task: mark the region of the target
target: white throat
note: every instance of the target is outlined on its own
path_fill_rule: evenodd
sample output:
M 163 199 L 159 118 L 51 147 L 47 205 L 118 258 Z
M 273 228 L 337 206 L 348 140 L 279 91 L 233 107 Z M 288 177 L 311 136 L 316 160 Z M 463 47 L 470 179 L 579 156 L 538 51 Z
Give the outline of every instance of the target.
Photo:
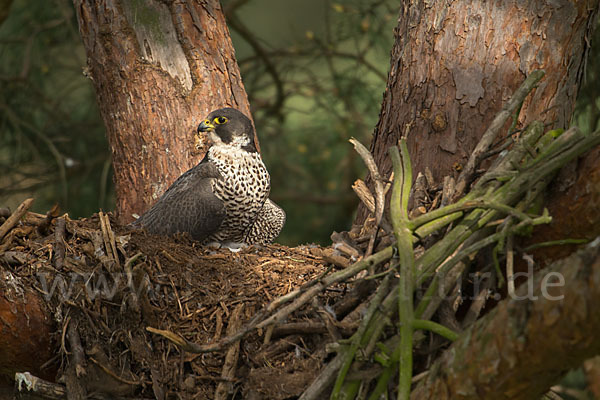
M 224 143 L 218 135 L 214 132 L 210 132 L 210 139 L 214 145 L 212 146 L 217 146 L 221 147 L 222 146 L 231 147 L 239 149 L 251 143 L 248 137 L 242 136 L 238 136 L 234 137 L 231 143 Z

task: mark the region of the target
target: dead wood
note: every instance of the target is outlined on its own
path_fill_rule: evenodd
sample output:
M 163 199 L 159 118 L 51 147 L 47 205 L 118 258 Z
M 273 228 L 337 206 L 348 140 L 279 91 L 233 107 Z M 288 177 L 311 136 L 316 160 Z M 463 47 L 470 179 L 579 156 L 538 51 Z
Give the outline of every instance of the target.
M 66 224 L 64 218 L 58 218 L 54 234 L 54 250 L 55 254 L 54 263 L 55 268 L 59 270 L 61 269 L 64 263 L 65 253 L 65 232 Z
M 171 393 L 212 399 L 220 382 L 219 395 L 225 397 L 236 391 L 273 394 L 274 387 L 264 387 L 262 382 L 276 380 L 286 383 L 297 394 L 316 376 L 319 364 L 324 356 L 323 347 L 331 338 L 324 323 L 309 301 L 297 305 L 302 312 L 298 318 L 290 314 L 281 332 L 266 326 L 226 345 L 222 342 L 237 332 L 260 315 L 268 318 L 318 284 L 330 266 L 321 258 L 310 253 L 311 247 L 287 248 L 279 245 L 244 249 L 240 253 L 202 248 L 185 237 L 159 238 L 125 230 L 114 223 L 109 214 L 97 215 L 90 219 L 72 220 L 65 216 L 51 219 L 48 235 L 44 236 L 37 228 L 48 216 L 27 213 L 22 226 L 15 226 L 6 234 L 13 239 L 8 250 L 0 256 L 1 285 L 14 281 L 12 289 L 2 291 L 7 301 L 0 294 L 0 316 L 13 330 L 0 336 L 0 364 L 12 366 L 2 383 L 14 378 L 14 372 L 28 371 L 45 379 L 54 379 L 58 365 L 54 362 L 46 374 L 40 374 L 40 366 L 56 355 L 65 361 L 56 376 L 62 380 L 62 387 L 75 398 L 98 393 L 114 398 L 165 398 Z M 167 341 L 146 331 L 148 325 L 175 332 L 187 341 L 218 344 L 219 351 L 199 357 L 181 353 Z M 322 300 L 321 304 L 334 304 L 347 289 L 345 284 L 330 282 L 328 286 L 336 290 L 315 292 Z M 291 331 L 297 323 L 317 324 L 319 329 Z M 263 344 L 266 329 L 271 329 L 273 344 Z M 61 242 L 65 245 L 62 266 L 58 262 Z M 269 302 L 282 296 L 288 300 L 275 302 L 274 308 L 267 308 Z M 30 341 L 29 336 L 42 343 L 48 354 Z M 35 318 L 46 320 L 47 327 L 41 330 Z M 23 288 L 38 288 L 34 293 L 19 294 Z M 343 324 L 337 329 L 345 335 L 350 333 Z M 291 337 L 296 337 L 292 345 L 281 345 Z M 26 311 L 36 304 L 38 311 Z
M 18 223 L 21 218 L 27 211 L 34 201 L 33 198 L 28 198 L 22 202 L 12 214 L 6 220 L 0 227 L 0 242 L 8 232 Z
M 15 387 L 16 397 L 19 399 L 24 399 L 36 396 L 39 398 L 51 400 L 62 400 L 67 398 L 67 389 L 62 385 L 46 381 L 27 372 L 23 373 L 17 373 L 15 379 Z
M 82 347 L 79 334 L 76 327 L 75 323 L 68 325 L 68 331 L 67 335 L 69 342 L 76 374 L 77 377 L 80 377 L 86 374 L 86 364 L 83 347 Z
M 230 383 L 235 377 L 240 348 L 239 342 L 232 345 L 227 351 L 221 374 L 222 381 L 218 383 L 214 396 L 215 400 L 226 400 L 233 391 Z M 227 335 L 233 335 L 241 326 L 243 322 L 242 315 L 244 305 L 240 302 L 236 307 L 232 313 L 227 330 Z
M 308 322 L 294 322 L 280 325 L 276 327 L 273 332 L 273 337 L 278 337 L 296 334 L 323 334 L 329 332 L 326 323 L 320 322 L 306 321 Z M 335 325 L 342 335 L 342 336 L 347 337 L 353 333 L 356 328 L 356 324 L 350 324 L 336 323 Z

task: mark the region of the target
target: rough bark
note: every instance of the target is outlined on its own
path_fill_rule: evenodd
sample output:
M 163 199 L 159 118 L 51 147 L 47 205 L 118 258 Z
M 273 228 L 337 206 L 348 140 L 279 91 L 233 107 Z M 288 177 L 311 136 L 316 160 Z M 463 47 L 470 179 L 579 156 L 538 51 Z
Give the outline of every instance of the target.
M 583 361 L 600 352 L 600 340 L 594 333 L 600 329 L 600 313 L 596 312 L 596 306 L 600 300 L 600 240 L 596 240 L 593 245 L 555 263 L 518 288 L 516 299 L 505 299 L 496 308 L 466 331 L 459 338 L 432 366 L 428 378 L 414 390 L 411 398 L 420 400 L 431 399 L 442 400 L 447 399 L 526 400 L 538 398 L 568 370 L 581 365 Z M 564 280 L 561 286 L 559 276 Z
M 531 236 L 523 241 L 521 245 L 523 247 L 537 243 L 556 241 L 567 239 L 580 239 L 591 240 L 600 235 L 600 148 L 596 148 L 570 167 L 562 171 L 561 176 L 554 182 L 547 195 L 545 203 L 553 219 L 552 223 L 546 226 L 537 227 Z M 565 257 L 574 251 L 579 246 L 572 244 L 539 248 L 531 253 L 536 261 L 545 263 Z
M 587 40 L 598 10 L 598 0 L 576 2 L 558 1 L 495 1 L 431 2 L 420 0 L 405 0 L 402 5 L 391 56 L 391 65 L 379 119 L 371 146 L 371 150 L 383 175 L 388 176 L 391 170 L 391 163 L 387 156 L 387 149 L 396 144 L 401 135 L 407 135 L 415 175 L 429 167 L 438 183 L 446 175 L 454 175 L 465 162 L 481 136 L 502 105 L 530 72 L 536 69 L 545 69 L 546 76 L 535 91 L 523 104 L 521 124 L 538 118 L 554 128 L 567 127 L 573 110 L 589 44 Z M 364 220 L 367 210 L 361 204 L 356 222 Z
M 52 322 L 52 317 L 44 306 L 43 300 L 37 293 L 23 288 L 20 283 L 16 282 L 10 273 L 0 268 L 0 337 L 0 387 L 13 385 L 14 374 L 18 372 L 27 371 L 35 375 L 52 379 L 52 368 L 43 371 L 39 368 L 55 354 L 55 348 L 51 341 L 51 336 L 55 328 Z
M 86 49 L 88 61 L 87 72 L 95 87 L 100 110 L 105 123 L 109 142 L 112 152 L 117 202 L 117 212 L 120 222 L 131 222 L 133 213 L 140 214 L 153 204 L 175 179 L 199 161 L 203 153 L 194 149 L 196 125 L 211 111 L 224 106 L 234 107 L 249 115 L 249 106 L 220 4 L 217 0 L 195 1 L 127 0 L 74 0 L 81 35 Z

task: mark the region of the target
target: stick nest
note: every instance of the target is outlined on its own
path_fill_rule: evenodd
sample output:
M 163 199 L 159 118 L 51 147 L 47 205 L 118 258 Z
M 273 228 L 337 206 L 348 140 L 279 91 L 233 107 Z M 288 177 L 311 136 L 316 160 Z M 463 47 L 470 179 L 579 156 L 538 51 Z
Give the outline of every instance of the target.
M 323 250 L 314 245 L 291 248 L 279 245 L 246 248 L 235 254 L 228 250 L 203 248 L 184 235 L 172 238 L 151 236 L 139 231 L 129 231 L 111 224 L 107 215 L 100 213 L 89 219 L 71 220 L 67 216 L 55 218 L 28 213 L 22 224 L 12 230 L 4 241 L 3 264 L 9 264 L 6 271 L 19 280 L 22 287 L 35 288 L 47 301 L 48 311 L 56 323 L 55 345 L 58 355 L 48 367 L 58 369 L 58 381 L 66 384 L 67 390 L 106 394 L 117 397 L 167 398 L 176 394 L 185 398 L 225 398 L 234 394 L 239 398 L 257 397 L 276 399 L 298 395 L 316 376 L 326 356 L 325 347 L 328 321 L 311 306 L 305 306 L 275 329 L 262 329 L 249 333 L 243 340 L 221 350 L 200 354 L 185 353 L 164 338 L 146 331 L 147 327 L 174 332 L 191 342 L 210 344 L 232 334 L 275 298 L 285 295 L 323 274 L 330 264 L 321 257 Z M 336 302 L 349 285 L 341 284 L 332 287 L 313 299 L 312 304 L 332 314 Z M 344 333 L 342 325 L 336 329 Z

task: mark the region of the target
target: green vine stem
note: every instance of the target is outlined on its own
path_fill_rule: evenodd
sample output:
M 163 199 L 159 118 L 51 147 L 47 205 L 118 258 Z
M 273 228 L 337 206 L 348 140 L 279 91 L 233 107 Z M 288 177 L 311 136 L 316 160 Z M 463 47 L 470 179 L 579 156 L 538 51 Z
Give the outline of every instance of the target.
M 413 322 L 413 328 L 416 329 L 428 330 L 433 332 L 451 341 L 455 341 L 458 338 L 459 334 L 446 327 L 433 321 L 429 320 L 415 319 Z
M 399 313 L 400 355 L 400 362 L 398 392 L 398 400 L 409 400 L 412 376 L 413 336 L 413 294 L 414 256 L 412 234 L 408 217 L 408 203 L 412 178 L 412 171 L 406 141 L 400 140 L 401 155 L 396 146 L 389 149 L 390 156 L 392 160 L 395 177 L 390 205 L 391 216 L 398 249 L 400 277 L 398 304 Z
M 389 275 L 387 275 L 380 284 L 375 295 L 371 301 L 367 310 L 366 314 L 363 318 L 359 327 L 352 337 L 350 346 L 344 350 L 344 360 L 339 372 L 330 397 L 333 400 L 349 398 L 347 394 L 341 396 L 343 383 L 355 357 L 356 353 L 361 345 L 365 341 L 364 334 L 369 326 L 375 312 L 380 305 L 385 295 L 387 294 L 389 285 Z

